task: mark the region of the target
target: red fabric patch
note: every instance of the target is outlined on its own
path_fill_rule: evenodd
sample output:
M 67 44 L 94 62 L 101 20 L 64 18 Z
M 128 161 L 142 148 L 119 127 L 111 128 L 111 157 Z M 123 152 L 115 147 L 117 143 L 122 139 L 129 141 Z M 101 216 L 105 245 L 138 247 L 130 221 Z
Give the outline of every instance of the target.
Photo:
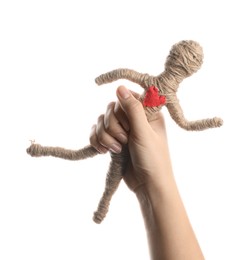
M 147 107 L 156 107 L 166 103 L 166 97 L 161 95 L 159 95 L 158 90 L 159 89 L 154 86 L 150 86 L 146 93 L 145 97 L 143 101 L 143 105 Z

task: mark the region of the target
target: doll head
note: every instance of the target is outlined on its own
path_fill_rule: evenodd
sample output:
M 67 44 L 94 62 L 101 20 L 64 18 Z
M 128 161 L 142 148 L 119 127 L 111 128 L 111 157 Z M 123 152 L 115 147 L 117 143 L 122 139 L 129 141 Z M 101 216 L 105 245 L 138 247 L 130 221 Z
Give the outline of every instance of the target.
M 165 71 L 172 74 L 174 77 L 178 77 L 181 80 L 191 75 L 197 71 L 201 66 L 203 62 L 203 52 L 202 48 L 197 42 L 189 40 L 190 41 L 182 41 L 172 46 L 171 50 L 166 60 L 165 65 Z

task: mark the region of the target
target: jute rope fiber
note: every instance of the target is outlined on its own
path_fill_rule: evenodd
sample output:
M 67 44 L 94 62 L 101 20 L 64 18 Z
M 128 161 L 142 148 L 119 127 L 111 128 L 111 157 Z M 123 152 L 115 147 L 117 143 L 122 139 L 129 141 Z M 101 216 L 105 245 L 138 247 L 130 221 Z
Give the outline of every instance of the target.
M 210 128 L 220 127 L 223 123 L 222 119 L 216 117 L 212 118 L 193 121 L 188 121 L 185 117 L 182 109 L 179 103 L 176 93 L 182 80 L 196 72 L 201 67 L 203 60 L 203 52 L 201 46 L 195 41 L 190 40 L 179 42 L 173 45 L 167 58 L 165 64 L 165 70 L 157 76 L 151 76 L 147 74 L 143 74 L 130 69 L 117 69 L 101 75 L 95 79 L 96 83 L 100 85 L 112 82 L 121 79 L 126 79 L 140 85 L 145 90 L 140 98 L 145 110 L 148 119 L 155 117 L 156 112 L 160 111 L 163 106 L 166 106 L 173 120 L 183 129 L 193 131 L 198 131 Z M 96 223 L 101 223 L 108 211 L 110 201 L 114 193 L 117 189 L 125 171 L 126 166 L 129 159 L 128 149 L 126 144 L 119 155 L 111 152 L 111 162 L 107 174 L 104 193 L 99 203 L 97 210 L 94 214 L 93 219 Z M 79 160 L 93 157 L 100 153 L 90 145 L 78 150 L 70 150 L 59 147 L 50 147 L 42 146 L 33 142 L 26 152 L 32 156 L 50 156 L 57 157 L 69 160 Z

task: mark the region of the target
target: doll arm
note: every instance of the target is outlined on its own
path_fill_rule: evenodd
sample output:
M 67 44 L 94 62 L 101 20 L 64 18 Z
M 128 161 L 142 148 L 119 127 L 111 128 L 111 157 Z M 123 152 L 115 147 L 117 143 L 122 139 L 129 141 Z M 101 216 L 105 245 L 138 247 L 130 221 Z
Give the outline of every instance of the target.
M 207 119 L 203 119 L 194 121 L 188 121 L 184 116 L 183 111 L 181 107 L 177 98 L 175 96 L 175 99 L 173 103 L 167 103 L 167 107 L 170 114 L 174 121 L 182 128 L 189 131 L 197 131 L 204 130 L 210 128 L 220 127 L 223 123 L 222 119 L 216 117 Z
M 133 82 L 138 84 L 144 88 L 148 87 L 146 83 L 150 76 L 147 74 L 143 74 L 133 70 L 127 69 L 117 69 L 112 71 L 111 71 L 101 75 L 96 78 L 95 81 L 98 85 L 100 85 L 113 82 L 114 81 L 121 79 L 126 79 Z

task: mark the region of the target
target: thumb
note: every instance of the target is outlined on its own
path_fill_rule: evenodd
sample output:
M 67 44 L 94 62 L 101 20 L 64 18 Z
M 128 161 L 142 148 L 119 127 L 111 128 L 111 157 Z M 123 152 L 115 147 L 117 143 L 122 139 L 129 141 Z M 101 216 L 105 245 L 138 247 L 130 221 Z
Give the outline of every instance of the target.
M 119 86 L 117 90 L 117 95 L 120 104 L 128 119 L 130 126 L 131 130 L 137 133 L 139 131 L 140 131 L 149 126 L 145 113 L 144 109 L 140 101 L 134 97 L 132 93 L 128 89 L 123 86 Z

